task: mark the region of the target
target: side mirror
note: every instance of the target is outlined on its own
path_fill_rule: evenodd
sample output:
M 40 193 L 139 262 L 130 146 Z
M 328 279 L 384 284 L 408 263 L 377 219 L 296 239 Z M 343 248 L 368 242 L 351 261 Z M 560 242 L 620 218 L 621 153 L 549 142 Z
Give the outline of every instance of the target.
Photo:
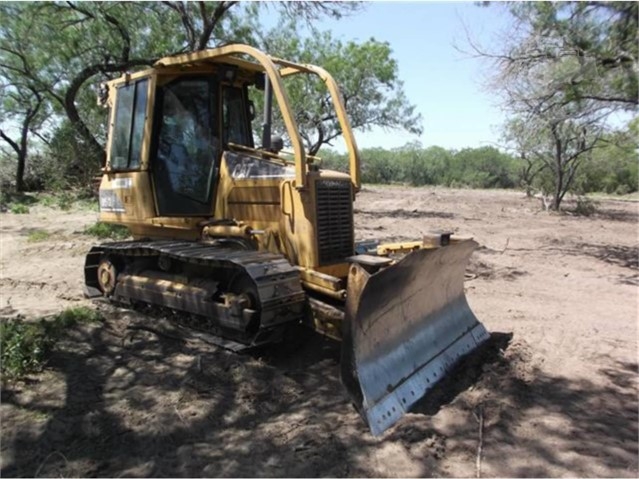
M 249 100 L 248 104 L 248 108 L 249 120 L 252 121 L 255 119 L 256 112 L 255 111 L 255 105 L 253 101 L 254 100 Z

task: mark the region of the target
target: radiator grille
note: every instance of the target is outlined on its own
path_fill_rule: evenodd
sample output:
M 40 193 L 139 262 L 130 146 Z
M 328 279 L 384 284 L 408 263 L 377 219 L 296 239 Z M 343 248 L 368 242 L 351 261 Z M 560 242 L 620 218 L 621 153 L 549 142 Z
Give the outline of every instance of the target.
M 354 234 L 352 196 L 351 181 L 335 180 L 320 180 L 316 182 L 317 240 L 320 265 L 343 261 L 347 257 L 353 255 Z

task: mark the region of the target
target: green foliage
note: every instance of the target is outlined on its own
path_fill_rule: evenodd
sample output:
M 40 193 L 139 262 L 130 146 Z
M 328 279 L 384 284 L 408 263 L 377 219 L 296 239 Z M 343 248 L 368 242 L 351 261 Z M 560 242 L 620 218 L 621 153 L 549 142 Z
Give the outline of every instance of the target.
M 18 319 L 10 319 L 0 322 L 0 343 L 2 347 L 1 355 L 2 363 L 1 368 L 4 376 L 13 377 L 19 377 L 25 374 L 40 370 L 47 354 L 54 343 L 53 338 L 48 335 L 46 319 L 36 323 L 28 323 Z
M 278 27 L 264 34 L 261 40 L 264 49 L 273 55 L 301 63 L 309 63 L 323 67 L 333 76 L 339 86 L 352 128 L 362 131 L 370 130 L 374 126 L 390 129 L 401 129 L 416 134 L 421 134 L 421 115 L 417 113 L 403 91 L 403 84 L 399 78 L 398 66 L 389 44 L 371 38 L 363 42 L 343 42 L 334 38 L 330 32 L 312 31 L 309 37 L 301 38 L 296 21 L 280 23 Z M 315 75 L 300 74 L 285 77 L 284 83 L 302 139 L 310 154 L 315 154 L 323 145 L 328 144 L 342 133 L 325 84 Z M 286 132 L 281 115 L 275 110 L 273 131 L 284 136 Z M 257 91 L 254 100 L 258 111 L 262 110 L 263 96 Z M 261 121 L 261 113 L 256 114 L 256 127 Z
M 64 329 L 79 323 L 92 323 L 101 321 L 103 319 L 101 314 L 94 309 L 84 306 L 79 306 L 66 309 L 57 315 L 53 321 L 58 325 L 55 327 L 60 327 Z
M 450 174 L 453 179 L 459 182 L 463 185 L 473 188 L 511 188 L 515 186 L 517 182 L 515 175 L 515 162 L 511 156 L 501 152 L 493 147 L 481 147 L 479 148 L 466 148 L 454 154 L 450 167 Z
M 423 150 L 419 144 L 411 144 L 396 150 L 399 156 L 399 161 L 402 166 L 402 170 L 401 181 L 413 186 L 430 185 L 450 185 L 455 178 L 451 173 L 451 166 L 454 160 L 454 152 L 435 146 Z
M 346 155 L 340 154 L 331 149 L 324 148 L 319 151 L 318 155 L 321 159 L 321 166 L 323 169 L 327 169 L 341 172 L 348 173 L 349 169 L 348 159 Z
M 622 195 L 632 193 L 638 190 L 639 182 L 639 166 L 636 158 L 632 160 L 618 156 L 612 155 L 603 156 L 598 153 L 592 160 L 583 166 L 581 173 L 577 180 L 575 190 L 579 192 L 587 192 L 596 191 Z
M 94 155 L 83 153 L 90 151 L 90 146 L 86 140 L 79 136 L 69 121 L 64 119 L 59 125 L 49 136 L 49 143 L 46 149 L 48 155 L 32 159 L 31 171 L 41 179 L 44 189 L 51 191 L 61 191 L 73 188 L 82 188 L 89 184 L 92 178 L 100 173 L 100 159 Z M 87 98 L 84 113 L 95 118 L 94 127 L 95 131 L 107 131 L 105 112 L 102 108 L 95 112 L 95 97 L 92 97 L 93 103 L 89 103 Z
M 401 176 L 400 164 L 396 161 L 392 161 L 392 153 L 390 156 L 388 151 L 381 148 L 373 148 L 371 149 L 365 149 L 361 151 L 361 159 L 362 163 L 361 168 L 362 178 L 363 182 L 377 184 L 389 184 Z
M 44 230 L 35 230 L 31 232 L 30 232 L 27 239 L 28 242 L 38 242 L 47 240 L 50 236 L 50 233 Z
M 81 209 L 97 212 L 99 212 L 99 203 L 96 197 L 86 197 L 82 196 L 77 199 L 74 203 L 75 206 Z
M 15 214 L 29 214 L 29 207 L 37 203 L 37 198 L 33 195 L 15 191 L 9 188 L 3 188 L 0 192 L 0 206 L 4 212 L 8 210 Z
M 511 71 L 520 69 L 524 72 L 534 70 L 537 66 L 561 63 L 563 67 L 547 85 L 551 92 L 564 97 L 566 101 L 577 103 L 586 100 L 592 100 L 609 107 L 619 106 L 635 110 L 639 100 L 639 84 L 637 70 L 637 63 L 639 59 L 639 45 L 637 38 L 639 15 L 639 4 L 635 2 L 511 2 L 507 6 L 521 26 L 512 36 L 513 43 L 507 46 L 509 52 L 506 60 Z
M 57 199 L 57 206 L 62 210 L 66 211 L 70 210 L 73 204 L 74 200 L 73 195 L 66 191 L 62 191 L 59 195 Z
M 639 125 L 639 117 L 630 123 L 626 131 L 614 132 L 603 137 L 598 148 L 594 150 L 591 160 L 582 166 L 580 173 L 575 182 L 575 192 L 582 193 L 596 191 L 620 195 L 632 193 L 638 190 L 639 186 L 639 136 L 636 130 Z
M 436 146 L 424 148 L 418 143 L 412 143 L 400 148 L 389 150 L 374 148 L 361 150 L 362 178 L 363 183 L 384 184 L 399 183 L 413 186 L 436 185 L 451 187 L 490 188 L 525 188 L 551 196 L 555 187 L 554 175 L 549 168 L 543 168 L 532 178 L 525 170 L 525 161 L 492 147 L 466 148 L 459 151 L 449 150 Z M 626 134 L 613 134 L 602 148 L 594 150 L 592 161 L 584 163 L 581 169 L 577 170 L 572 191 L 581 195 L 594 192 L 625 194 L 637 191 L 639 184 L 639 160 L 633 133 L 630 129 Z M 322 168 L 345 172 L 349 171 L 347 154 L 341 154 L 329 149 L 324 149 L 319 152 Z
M 610 120 L 619 111 L 636 111 L 639 104 L 639 83 L 638 78 L 639 46 L 637 42 L 639 13 L 639 4 L 635 2 L 508 2 L 507 7 L 514 17 L 511 29 L 497 47 L 498 51 L 489 53 L 495 71 L 491 86 L 503 99 L 503 106 L 511 117 L 505 129 L 508 144 L 522 160 L 522 184 L 529 193 L 536 184 L 544 193 L 552 195 L 552 209 L 559 209 L 564 196 L 571 191 L 609 188 L 597 174 L 583 175 L 584 170 L 592 167 L 596 152 L 609 135 Z M 619 192 L 633 190 L 624 182 L 632 177 L 632 168 L 621 167 L 618 175 L 607 170 L 604 176 L 610 184 L 621 185 Z
M 419 143 L 413 143 L 401 148 L 386 150 L 381 148 L 363 149 L 360 154 L 362 163 L 362 182 L 367 183 L 380 184 L 401 183 L 414 186 L 431 185 L 442 185 L 452 187 L 490 188 L 514 188 L 518 183 L 518 163 L 516 159 L 492 147 L 467 148 L 457 152 L 434 146 L 423 149 Z M 348 160 L 346 155 L 340 155 L 330 150 L 322 150 L 320 154 L 324 168 L 348 172 Z
M 56 204 L 56 196 L 49 194 L 42 194 L 38 199 L 40 204 L 43 206 L 53 208 Z
M 530 191 L 539 191 L 548 196 L 555 196 L 558 191 L 558 170 L 563 174 L 561 191 L 582 195 L 593 192 L 624 194 L 635 192 L 639 186 L 639 137 L 637 133 L 638 119 L 633 120 L 626 128 L 611 132 L 602 131 L 593 139 L 589 139 L 582 134 L 566 136 L 560 135 L 562 156 L 558 158 L 556 144 L 551 133 L 547 129 L 534 127 L 539 122 L 533 121 L 523 122 L 519 119 L 514 119 L 507 124 L 506 139 L 519 154 L 521 186 Z M 557 129 L 558 135 L 562 131 Z
M 39 205 L 50 208 L 56 208 L 65 211 L 67 211 L 74 207 L 86 210 L 95 211 L 99 210 L 98 202 L 93 193 L 87 189 L 81 190 L 67 190 L 51 192 L 47 193 L 43 192 L 33 193 L 18 193 L 14 192 L 9 189 L 4 189 L 0 197 L 0 205 L 12 212 L 16 214 L 24 214 L 29 213 L 31 206 Z
M 89 188 L 77 190 L 66 190 L 56 191 L 52 193 L 41 193 L 34 195 L 38 203 L 46 207 L 57 208 L 64 211 L 68 211 L 74 207 L 92 211 L 98 211 L 99 209 L 97 200 Z
M 14 204 L 10 206 L 10 209 L 11 213 L 16 214 L 29 214 L 30 210 L 29 207 L 23 204 Z
M 226 1 L 222 2 L 86 2 L 70 1 L 66 2 L 0 2 L 0 137 L 0 141 L 8 145 L 17 167 L 13 176 L 17 189 L 29 189 L 29 185 L 23 183 L 21 172 L 36 160 L 37 153 L 43 153 L 47 161 L 37 167 L 49 188 L 66 188 L 83 184 L 105 160 L 106 124 L 107 112 L 96 104 L 97 85 L 122 73 L 148 67 L 161 57 L 174 54 L 200 50 L 228 43 L 256 44 L 256 34 L 260 29 L 257 19 L 261 9 L 274 9 L 294 19 L 316 20 L 324 17 L 339 18 L 359 10 L 360 3 L 334 2 L 265 2 L 258 3 Z M 8 136 L 2 126 L 14 128 L 18 124 L 22 135 Z
M 102 321 L 102 316 L 96 311 L 87 307 L 77 307 L 65 310 L 51 319 L 43 319 L 33 322 L 28 322 L 19 318 L 0 321 L 0 346 L 1 368 L 4 378 L 18 378 L 27 374 L 40 371 L 43 367 L 54 345 L 65 331 L 76 324 Z
M 83 234 L 94 236 L 100 239 L 123 239 L 130 236 L 129 230 L 125 226 L 114 224 L 99 222 L 85 229 Z

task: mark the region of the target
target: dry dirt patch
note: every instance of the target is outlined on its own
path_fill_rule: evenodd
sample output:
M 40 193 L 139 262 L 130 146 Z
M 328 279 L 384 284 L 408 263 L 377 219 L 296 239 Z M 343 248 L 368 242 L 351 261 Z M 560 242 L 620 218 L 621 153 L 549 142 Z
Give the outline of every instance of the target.
M 339 345 L 313 335 L 294 354 L 276 349 L 238 356 L 197 341 L 186 341 L 129 328 L 143 320 L 138 314 L 101 304 L 107 320 L 103 325 L 85 325 L 72 330 L 58 346 L 44 373 L 2 387 L 2 476 L 296 476 L 476 476 L 480 420 L 482 427 L 481 475 L 486 476 L 638 476 L 637 461 L 637 203 L 602 201 L 597 216 L 586 218 L 540 212 L 538 202 L 515 192 L 366 187 L 356 202 L 357 239 L 411 240 L 433 229 L 472 234 L 481 245 L 470 266 L 466 290 L 472 309 L 494 335 L 490 343 L 471 357 L 397 425 L 379 438 L 373 438 L 347 400 L 338 381 Z M 2 235 L 2 315 L 34 317 L 86 302 L 81 296 L 83 254 L 94 241 L 78 232 L 96 220 L 96 213 L 39 209 L 29 215 L 1 214 Z M 27 239 L 30 227 L 52 232 L 48 242 L 30 244 Z

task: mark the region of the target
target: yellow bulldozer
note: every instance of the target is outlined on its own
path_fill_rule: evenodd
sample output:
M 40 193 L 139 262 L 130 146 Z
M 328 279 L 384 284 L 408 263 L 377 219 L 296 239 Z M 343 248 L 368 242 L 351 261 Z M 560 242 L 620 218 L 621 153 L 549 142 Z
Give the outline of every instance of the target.
M 476 244 L 472 239 L 440 232 L 412 242 L 397 244 L 355 244 L 353 203 L 360 188 L 360 158 L 337 82 L 321 67 L 276 58 L 247 45 L 230 45 L 203 51 L 162 58 L 151 69 L 127 74 L 102 85 L 99 101 L 110 108 L 107 156 L 99 191 L 100 221 L 128 226 L 133 240 L 95 245 L 87 255 L 85 265 L 86 294 L 130 305 L 147 305 L 172 310 L 182 323 L 219 339 L 219 345 L 235 350 L 288 340 L 292 326 L 302 324 L 341 342 L 341 381 L 373 434 L 379 435 L 399 419 L 445 375 L 461 357 L 475 349 L 490 336 L 471 311 L 463 291 L 464 271 Z M 313 75 L 324 83 L 349 153 L 349 174 L 323 169 L 320 159 L 305 151 L 285 87 L 286 80 L 297 75 Z M 253 132 L 254 91 L 263 99 L 264 120 L 261 132 Z M 286 132 L 288 151 L 281 136 L 272 137 L 274 98 Z

